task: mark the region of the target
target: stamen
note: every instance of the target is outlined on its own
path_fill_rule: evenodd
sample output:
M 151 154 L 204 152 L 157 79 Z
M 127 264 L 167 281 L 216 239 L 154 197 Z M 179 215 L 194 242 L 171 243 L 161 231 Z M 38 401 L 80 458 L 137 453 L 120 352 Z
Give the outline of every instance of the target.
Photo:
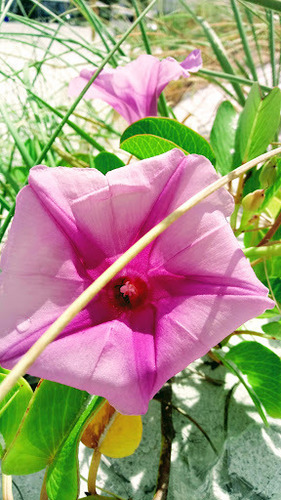
M 130 281 L 126 281 L 124 285 L 121 288 L 120 286 L 120 291 L 124 296 L 128 296 L 130 300 L 130 298 L 137 295 L 137 289 Z
M 110 283 L 107 288 L 107 295 L 109 299 L 111 304 L 116 308 L 123 311 L 125 309 L 129 310 L 137 308 L 145 303 L 148 295 L 148 289 L 147 285 L 145 281 L 139 277 L 132 277 L 126 276 L 117 279 Z

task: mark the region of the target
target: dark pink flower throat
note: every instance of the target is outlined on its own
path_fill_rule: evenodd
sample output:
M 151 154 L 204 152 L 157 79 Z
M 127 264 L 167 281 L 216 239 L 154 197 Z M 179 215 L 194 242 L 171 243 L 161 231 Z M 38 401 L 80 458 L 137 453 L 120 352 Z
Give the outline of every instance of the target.
M 112 305 L 116 308 L 124 310 L 129 310 L 137 308 L 145 303 L 148 296 L 148 289 L 147 285 L 144 280 L 139 277 L 124 276 L 116 279 L 109 283 L 107 289 L 108 297 Z

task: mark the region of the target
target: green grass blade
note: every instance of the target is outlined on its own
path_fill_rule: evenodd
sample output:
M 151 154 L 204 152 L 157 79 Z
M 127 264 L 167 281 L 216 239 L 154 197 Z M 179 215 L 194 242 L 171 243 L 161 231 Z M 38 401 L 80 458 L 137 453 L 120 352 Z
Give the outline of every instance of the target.
M 79 10 L 92 27 L 98 34 L 103 43 L 105 48 L 108 54 L 110 52 L 110 48 L 108 44 L 104 35 L 103 30 L 101 26 L 97 21 L 94 11 L 90 8 L 88 6 L 83 0 L 73 0 L 74 5 L 76 5 Z M 111 59 L 112 64 L 115 69 L 118 65 L 117 61 L 114 55 L 113 55 Z
M 5 233 L 8 228 L 15 211 L 15 202 L 14 202 L 9 211 L 8 214 L 0 228 L 0 242 L 1 242 Z
M 30 99 L 29 100 L 30 106 L 34 116 L 36 123 L 38 127 L 38 131 L 43 141 L 45 142 L 47 138 L 47 136 L 45 128 L 39 115 L 34 100 Z M 52 152 L 53 151 L 48 151 L 47 156 L 46 154 L 49 163 L 51 167 L 55 167 L 56 165 Z M 41 149 L 39 141 L 37 142 L 38 146 L 38 153 L 36 154 L 41 154 Z
M 248 69 L 244 63 L 244 61 L 243 60 L 241 64 L 240 61 L 238 59 L 234 58 L 234 61 L 237 67 L 240 71 L 241 75 L 245 77 L 245 78 L 249 80 L 251 79 L 247 71 L 247 69 Z
M 139 24 L 142 37 L 144 44 L 146 52 L 146 53 L 151 55 L 152 53 L 149 40 L 145 29 L 143 21 L 141 20 Z M 132 3 L 136 13 L 137 18 L 140 14 L 136 0 L 132 0 Z
M 253 14 L 251 9 L 250 9 L 246 6 L 244 6 L 245 13 L 249 24 L 251 28 L 252 34 L 254 40 L 260 66 L 262 70 L 265 83 L 268 84 L 267 76 L 265 71 L 264 64 L 262 58 L 261 48 L 260 45 L 256 31 L 256 29 L 255 25 L 253 21 Z
M 52 46 L 57 37 L 58 34 L 61 27 L 61 25 L 58 25 L 58 26 L 53 37 L 51 38 L 49 43 L 46 49 L 42 60 L 40 61 L 38 66 L 36 70 L 36 73 L 33 80 L 32 85 L 34 85 L 41 71 L 41 69 L 44 63 L 44 61 L 46 58 L 47 54 L 49 54 Z
M 268 36 L 269 48 L 271 65 L 272 75 L 272 85 L 275 86 L 277 85 L 276 71 L 275 56 L 275 45 L 274 26 L 274 22 L 273 11 L 271 10 L 267 10 L 266 14 L 268 21 Z
M 246 0 L 249 2 L 256 5 L 262 6 L 262 7 L 274 10 L 278 12 L 281 12 L 281 0 Z
M 88 5 L 84 0 L 73 0 L 73 3 L 80 4 L 83 8 L 87 14 L 87 18 L 100 35 L 100 33 L 104 33 L 114 46 L 115 44 L 116 46 L 116 41 L 109 31 L 107 29 L 105 25 L 97 15 Z M 120 48 L 119 46 L 118 51 L 121 56 L 127 56 L 124 52 L 121 47 Z
M 6 15 L 9 10 L 9 9 L 13 2 L 13 0 L 8 0 L 8 1 L 3 10 L 0 16 L 0 26 L 1 26 L 4 19 Z
M 11 208 L 9 204 L 7 202 L 5 198 L 0 195 L 0 205 L 2 205 L 5 209 L 9 211 Z
M 116 52 L 123 43 L 134 28 L 138 25 L 140 21 L 147 13 L 153 6 L 157 0 L 152 0 L 149 4 L 143 11 L 141 14 L 131 25 L 115 46 L 105 58 L 91 79 L 84 88 L 80 95 L 76 99 L 68 111 L 64 116 L 60 124 L 58 125 L 41 154 L 39 158 L 37 159 L 36 164 L 40 164 L 52 146 L 55 140 L 65 124 L 90 86 L 98 75 L 109 61 L 114 53 Z M 15 208 L 15 203 L 11 208 L 0 229 L 0 242 L 1 242 L 6 231 L 14 214 Z
M 6 125 L 13 138 L 16 145 L 26 165 L 30 168 L 33 166 L 33 161 L 28 152 L 17 131 L 16 128 L 10 119 L 2 102 L 0 100 L 0 111 L 2 115 Z
M 105 148 L 98 143 L 93 137 L 88 134 L 81 128 L 73 122 L 72 121 L 68 119 L 66 123 L 85 140 L 94 147 L 100 152 L 105 150 Z M 60 118 L 64 118 L 64 114 L 49 104 L 40 97 L 31 91 L 31 89 L 27 89 L 28 92 L 33 98 L 39 102 L 45 107 L 51 111 Z
M 185 9 L 189 12 L 196 22 L 200 24 L 219 62 L 224 72 L 231 75 L 235 75 L 233 68 L 229 60 L 223 45 L 220 39 L 215 32 L 208 23 L 208 22 L 201 17 L 196 15 L 190 7 L 186 4 L 184 0 L 179 0 Z M 232 81 L 232 85 L 237 97 L 238 102 L 243 106 L 245 102 L 245 98 L 239 83 Z
M 221 72 L 204 69 L 200 69 L 197 74 L 200 76 L 205 77 L 220 78 L 226 80 L 230 82 L 238 82 L 244 85 L 248 86 L 252 86 L 255 82 L 239 76 Z M 267 91 L 267 92 L 273 89 L 272 88 L 266 85 L 264 85 L 260 84 L 261 89 Z
M 44 10 L 51 18 L 57 21 L 60 25 L 67 26 L 67 27 L 74 35 L 76 37 L 78 36 L 83 42 L 87 44 L 87 40 L 76 30 L 60 16 L 57 15 L 51 10 L 43 4 L 43 3 L 36 0 L 32 0 L 34 7 L 36 6 L 40 7 L 40 9 Z M 42 27 L 40 28 L 46 29 L 46 26 L 39 22 L 37 24 Z M 30 18 L 30 24 L 33 25 L 35 24 L 34 20 L 33 19 L 31 20 Z M 54 31 L 55 31 L 55 28 L 50 28 Z
M 55 35 L 55 30 L 46 25 L 43 25 L 33 20 L 11 13 L 9 13 L 9 17 L 13 20 L 17 22 L 21 23 L 29 27 L 38 33 L 24 33 L 24 36 L 42 36 L 48 38 L 53 38 Z M 95 63 L 79 50 L 74 48 L 73 45 L 74 44 L 89 51 L 91 53 L 98 56 L 102 59 L 104 56 L 101 52 L 91 47 L 88 43 L 83 37 L 81 42 L 76 39 L 67 38 L 65 39 L 58 37 L 57 36 L 56 41 L 60 43 L 69 49 L 69 51 L 74 52 L 81 57 L 91 64 L 96 65 Z M 1 34 L 4 38 L 7 33 L 6 33 L 5 34 Z M 79 32 L 77 30 L 77 36 L 79 36 Z M 18 34 L 22 35 L 22 33 L 16 33 Z M 68 45 L 70 42 L 72 46 Z M 11 33 L 13 36 L 15 33 Z M 40 33 L 40 35 L 37 34 Z M 56 56 L 59 57 L 59 55 Z
M 9 184 L 13 191 L 17 194 L 20 189 L 20 187 L 11 175 L 9 171 L 10 170 L 4 170 L 1 166 L 0 171 L 0 172 Z
M 57 127 L 37 161 L 38 164 L 40 164 L 51 147 L 53 143 L 67 121 L 89 88 L 105 66 L 109 62 L 111 58 L 133 30 L 138 25 L 140 21 L 152 7 L 156 2 L 158 0 L 152 0 L 148 6 L 129 28 L 126 32 L 120 39 L 118 42 L 104 59 L 92 77 L 87 83 L 82 91 L 76 99 L 65 115 L 61 122 Z
M 245 53 L 247 64 L 252 74 L 253 80 L 258 81 L 258 78 L 254 62 L 251 53 L 247 37 L 245 31 L 240 13 L 236 3 L 236 0 L 230 0 L 236 23 L 240 36 L 243 47 Z
M 102 59 L 103 57 L 101 54 L 94 50 L 81 44 L 80 42 L 72 40 L 71 39 L 66 42 L 65 40 L 59 37 L 55 37 L 55 41 L 66 47 L 66 51 L 59 54 L 55 54 L 49 51 L 50 57 L 45 59 L 47 61 L 50 59 L 57 59 L 63 62 L 66 66 L 74 68 L 67 60 L 63 59 L 62 56 L 69 53 L 76 53 L 80 57 L 93 66 L 97 66 L 92 59 L 88 58 L 80 49 L 82 48 L 86 49 L 92 53 L 96 55 Z M 15 42 L 34 47 L 34 42 L 19 38 L 16 38 L 15 35 L 21 35 L 21 33 L 11 33 L 7 32 L 4 34 L 0 34 L 0 39 L 11 39 L 11 34 L 14 42 Z M 30 33 L 26 34 L 25 32 L 24 36 L 33 37 L 40 38 L 38 37 L 54 39 L 55 35 L 51 34 L 37 34 L 39 33 L 32 34 Z M 37 66 L 39 61 L 30 61 L 28 67 Z M 68 43 L 75 44 L 73 43 L 80 45 L 77 49 L 69 45 Z M 18 74 L 23 70 L 19 70 L 13 74 Z M 45 62 L 44 58 L 42 62 Z M 30 24 L 25 24 L 28 26 Z
M 158 103 L 158 107 L 160 115 L 165 117 L 169 117 L 169 110 L 165 97 L 163 93 L 161 93 L 159 99 Z M 143 41 L 147 54 L 151 55 L 152 53 L 149 41 L 144 25 L 143 21 L 141 20 L 139 24 L 140 24 L 140 29 L 142 36 Z M 140 14 L 136 0 L 132 0 L 132 3 L 134 7 L 136 14 L 137 18 Z

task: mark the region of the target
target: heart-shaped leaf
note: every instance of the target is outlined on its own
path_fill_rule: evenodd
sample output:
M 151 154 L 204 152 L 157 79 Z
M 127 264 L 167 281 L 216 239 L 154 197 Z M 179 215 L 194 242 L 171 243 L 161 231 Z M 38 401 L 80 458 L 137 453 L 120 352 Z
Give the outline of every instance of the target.
M 77 449 L 80 436 L 87 421 L 98 406 L 103 403 L 103 398 L 89 396 L 87 392 L 52 382 L 44 380 L 38 386 L 30 402 L 18 432 L 3 458 L 2 467 L 2 472 L 6 474 L 30 474 L 48 466 L 47 477 L 47 489 L 50 500 L 76 500 L 78 493 L 78 468 Z
M 125 130 L 120 140 L 120 147 L 140 159 L 148 158 L 154 156 L 159 155 L 174 148 L 179 148 L 187 154 L 199 154 L 204 156 L 214 163 L 215 159 L 214 153 L 209 143 L 204 138 L 194 131 L 172 119 L 157 117 L 148 117 L 140 120 L 134 123 Z
M 104 174 L 105 174 L 110 171 L 121 167 L 125 165 L 123 161 L 118 157 L 112 153 L 108 152 L 101 152 L 95 157 L 94 162 L 95 168 L 97 169 Z

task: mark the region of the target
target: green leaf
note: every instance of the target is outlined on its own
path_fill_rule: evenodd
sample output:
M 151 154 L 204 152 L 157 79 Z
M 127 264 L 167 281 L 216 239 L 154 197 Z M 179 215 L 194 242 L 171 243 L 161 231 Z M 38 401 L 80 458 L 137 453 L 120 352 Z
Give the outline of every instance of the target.
M 237 114 L 233 106 L 230 101 L 223 101 L 219 107 L 216 116 L 211 132 L 210 138 L 210 142 L 216 157 L 216 169 L 224 176 L 232 170 L 233 158 L 233 152 L 235 144 L 235 123 Z
M 265 190 L 265 198 L 263 203 L 261 207 L 261 211 L 262 211 L 267 207 L 269 203 L 279 190 L 281 187 L 281 160 L 279 157 L 276 161 L 276 178 L 273 184 Z
M 281 277 L 279 276 L 270 276 L 269 281 L 270 281 L 270 285 L 274 296 L 277 302 L 281 303 Z
M 281 418 L 281 360 L 276 354 L 269 349 L 258 342 L 244 341 L 230 349 L 226 356 L 226 359 L 232 361 L 242 373 L 246 374 L 249 383 L 257 395 L 269 415 L 275 418 Z
M 112 153 L 106 152 L 101 152 L 95 157 L 94 162 L 95 168 L 97 169 L 104 174 L 105 174 L 110 171 L 121 167 L 125 165 L 123 161 L 118 157 Z
M 10 119 L 9 112 L 5 107 L 0 101 L 0 111 L 3 117 L 3 119 L 8 129 L 14 140 L 15 144 L 21 155 L 23 160 L 28 167 L 31 168 L 34 164 L 34 162 L 29 153 L 29 152 L 18 133 L 17 127 L 14 124 Z
M 11 170 L 11 172 L 15 179 L 19 184 L 24 184 L 28 175 L 29 170 L 25 167 L 13 167 Z
M 47 472 L 46 485 L 48 496 L 51 500 L 76 500 L 79 490 L 79 473 L 78 448 L 82 432 L 95 412 L 100 409 L 100 405 L 105 401 L 102 397 L 94 396 L 91 402 L 80 416 L 75 425 L 60 448 L 49 467 Z
M 243 385 L 247 391 L 253 402 L 260 416 L 264 423 L 268 426 L 268 423 L 264 412 L 260 402 L 255 392 L 252 388 L 252 387 L 247 384 L 236 365 L 232 362 L 232 360 L 227 358 L 227 355 L 223 355 L 219 353 L 216 350 L 216 355 L 221 362 L 233 373 L 237 376 L 239 380 Z
M 243 163 L 248 161 L 265 152 L 267 147 L 274 137 L 279 127 L 280 121 L 281 99 L 281 92 L 279 88 L 275 88 L 264 98 L 262 98 L 260 89 L 258 84 L 254 84 L 251 89 L 244 108 L 240 116 L 237 131 L 237 143 L 239 147 L 240 158 Z
M 48 466 L 46 485 L 50 500 L 75 500 L 78 495 L 79 486 L 78 475 L 78 447 L 80 436 L 85 426 L 95 410 L 103 403 L 104 399 L 96 396 L 91 396 L 86 392 L 49 381 L 43 380 L 38 386 L 30 403 L 18 432 L 3 459 L 2 466 L 2 472 L 6 474 L 30 474 Z
M 77 420 L 77 415 L 89 397 L 88 393 L 76 389 L 52 382 L 44 380 L 38 386 L 31 400 L 20 429 L 14 441 L 9 448 L 3 460 L 2 467 L 3 472 L 7 474 L 29 474 L 43 469 L 53 458 L 56 454 L 60 446 Z M 17 459 L 20 455 L 21 460 Z
M 154 156 L 159 155 L 174 148 L 179 148 L 187 154 L 199 154 L 204 156 L 214 163 L 215 161 L 214 153 L 208 142 L 201 136 L 191 129 L 173 119 L 160 117 L 148 117 L 140 120 L 134 123 L 126 129 L 121 138 L 120 143 L 120 147 L 140 159 L 148 158 Z
M 262 326 L 262 329 L 264 333 L 273 337 L 281 340 L 281 321 L 273 321 Z
M 0 407 L 0 457 L 2 457 L 6 450 L 10 445 L 15 436 L 23 416 L 27 408 L 29 402 L 33 394 L 33 392 L 31 388 L 24 378 L 20 378 L 16 385 L 13 387 L 1 402 Z M 0 367 L 0 383 L 4 380 L 9 371 Z

